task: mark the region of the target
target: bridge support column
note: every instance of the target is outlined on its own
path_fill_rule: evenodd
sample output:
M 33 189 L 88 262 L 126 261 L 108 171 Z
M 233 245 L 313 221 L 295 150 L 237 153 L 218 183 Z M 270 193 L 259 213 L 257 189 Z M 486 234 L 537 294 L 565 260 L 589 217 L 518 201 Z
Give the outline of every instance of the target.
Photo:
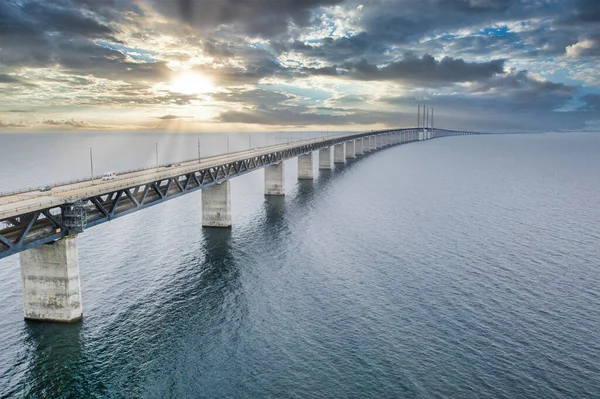
M 219 227 L 226 228 L 231 227 L 231 198 L 230 181 L 228 180 L 220 184 L 216 184 L 212 186 L 202 189 L 202 227 Z
M 285 179 L 285 173 L 284 162 L 279 162 L 281 163 L 265 166 L 265 184 L 264 195 L 270 195 L 281 196 L 285 195 L 284 185 Z
M 314 176 L 313 171 L 313 153 L 298 155 L 298 180 L 313 180 Z
M 356 158 L 355 151 L 355 140 L 350 140 L 345 143 L 346 158 Z
M 374 136 L 374 149 L 380 149 L 381 147 L 381 135 L 378 135 Z
M 25 251 L 20 254 L 20 264 L 23 288 L 24 319 L 32 320 L 71 323 L 82 319 L 82 306 L 78 258 L 76 242 L 76 236 L 68 236 L 53 243 L 39 246 Z
M 359 138 L 355 140 L 355 155 L 362 155 L 364 154 L 363 149 L 363 139 L 361 138 Z
M 331 155 L 331 147 L 326 147 L 328 148 L 323 148 L 319 150 L 319 169 L 322 170 L 331 170 L 332 168 Z
M 335 144 L 334 149 L 334 163 L 345 163 L 345 158 L 344 143 L 339 143 L 341 144 Z

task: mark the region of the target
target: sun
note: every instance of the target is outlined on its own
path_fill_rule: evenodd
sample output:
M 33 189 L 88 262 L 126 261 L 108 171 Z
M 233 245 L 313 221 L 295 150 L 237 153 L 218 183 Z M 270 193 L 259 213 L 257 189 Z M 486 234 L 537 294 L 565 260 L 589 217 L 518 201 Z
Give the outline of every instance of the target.
M 169 88 L 170 91 L 188 95 L 195 94 L 203 94 L 212 91 L 214 88 L 212 81 L 208 78 L 200 74 L 188 71 L 184 71 L 177 74 L 171 81 Z

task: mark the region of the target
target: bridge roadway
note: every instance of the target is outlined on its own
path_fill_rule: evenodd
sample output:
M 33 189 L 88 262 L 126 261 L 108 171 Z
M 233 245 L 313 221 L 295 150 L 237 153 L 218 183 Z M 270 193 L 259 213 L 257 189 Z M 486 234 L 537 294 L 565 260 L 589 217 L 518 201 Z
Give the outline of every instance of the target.
M 121 188 L 143 185 L 162 179 L 172 178 L 202 169 L 210 168 L 268 154 L 294 148 L 301 145 L 318 144 L 326 140 L 341 138 L 345 135 L 302 140 L 213 156 L 197 160 L 185 161 L 174 167 L 163 166 L 150 168 L 140 171 L 118 174 L 114 180 L 103 181 L 99 178 L 81 181 L 76 183 L 53 186 L 51 191 L 45 192 L 35 190 L 0 196 L 0 219 L 6 219 L 20 215 L 24 213 L 50 208 L 73 202 L 77 200 L 97 196 L 115 191 Z
M 332 154 L 334 163 L 343 163 L 349 158 L 389 146 L 434 138 L 478 133 L 438 129 L 405 128 L 323 137 L 296 141 L 187 161 L 170 167 L 162 166 L 120 174 L 112 181 L 102 181 L 98 178 L 56 186 L 46 193 L 35 190 L 15 192 L 0 196 L 0 259 L 21 252 L 20 260 L 23 283 L 23 298 L 25 319 L 71 322 L 81 319 L 82 313 L 76 241 L 76 236 L 87 228 L 197 190 L 203 190 L 202 203 L 202 225 L 206 227 L 231 227 L 230 179 L 261 168 L 265 168 L 265 195 L 284 195 L 284 160 L 298 157 L 298 179 L 313 179 L 313 152 L 318 151 L 318 169 L 332 169 Z

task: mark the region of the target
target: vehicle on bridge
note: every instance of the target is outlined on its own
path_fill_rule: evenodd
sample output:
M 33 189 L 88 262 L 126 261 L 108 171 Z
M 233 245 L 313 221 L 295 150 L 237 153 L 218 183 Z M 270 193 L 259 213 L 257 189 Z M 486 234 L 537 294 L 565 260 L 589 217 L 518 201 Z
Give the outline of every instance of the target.
M 113 180 L 115 179 L 117 175 L 116 172 L 105 172 L 102 177 L 102 181 L 108 181 Z
M 44 185 L 42 186 L 41 186 L 37 189 L 41 192 L 45 192 L 50 191 L 52 190 L 52 186 L 48 185 Z

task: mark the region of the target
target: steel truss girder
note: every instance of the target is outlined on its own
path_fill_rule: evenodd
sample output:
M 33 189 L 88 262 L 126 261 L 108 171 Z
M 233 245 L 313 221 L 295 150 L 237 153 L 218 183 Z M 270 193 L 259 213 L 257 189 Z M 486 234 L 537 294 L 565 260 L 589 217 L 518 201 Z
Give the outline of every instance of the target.
M 120 189 L 81 200 L 86 203 L 87 227 L 91 227 L 180 196 L 215 184 L 219 184 L 227 180 L 282 161 L 350 140 L 386 133 L 417 133 L 423 129 L 409 128 L 407 129 L 394 129 L 362 133 L 350 136 L 326 139 L 319 142 L 301 143 L 294 147 L 244 159 L 205 168 L 175 176 Z M 62 208 L 54 207 L 0 220 L 0 259 L 31 248 L 63 238 L 70 234 L 62 222 Z M 479 133 L 439 129 L 430 129 L 436 135 L 432 138 Z M 401 141 L 396 144 L 403 144 L 411 141 Z M 3 229 L 2 224 L 9 225 Z M 51 213 L 51 208 L 56 213 Z

